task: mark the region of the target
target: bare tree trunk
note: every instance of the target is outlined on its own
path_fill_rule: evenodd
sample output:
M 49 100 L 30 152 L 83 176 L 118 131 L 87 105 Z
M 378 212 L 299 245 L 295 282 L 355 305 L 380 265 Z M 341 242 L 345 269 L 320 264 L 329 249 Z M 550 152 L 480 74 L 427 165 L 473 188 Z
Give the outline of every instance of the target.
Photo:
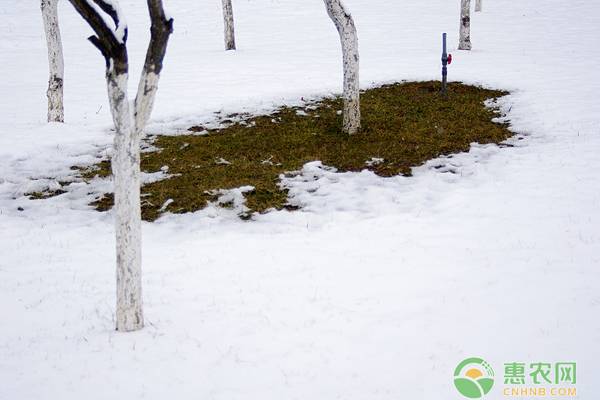
M 482 0 L 476 0 L 475 8 L 475 12 L 481 12 L 482 10 Z
M 107 69 L 106 74 L 109 102 L 116 130 L 112 162 L 115 190 L 114 194 L 115 206 L 117 273 L 116 330 L 121 331 L 134 331 L 142 328 L 144 323 L 142 301 L 141 262 L 141 219 L 140 196 L 140 140 L 144 128 L 152 109 L 169 36 L 172 32 L 173 19 L 166 19 L 161 0 L 147 0 L 151 21 L 151 37 L 133 111 L 130 109 L 127 87 L 128 78 L 127 27 L 121 23 L 122 19 L 116 0 L 92 0 L 115 22 L 115 30 L 107 25 L 106 21 L 96 8 L 91 5 L 88 0 L 69 0 L 97 34 L 89 38 L 105 57 Z
M 471 50 L 470 27 L 470 0 L 461 0 L 461 10 L 460 33 L 459 43 L 458 50 Z
M 222 0 L 223 13 L 224 23 L 224 27 L 225 49 L 228 50 L 236 50 L 234 27 L 234 20 L 233 15 L 232 0 Z
M 352 16 L 345 8 L 340 0 L 324 0 L 328 14 L 334 23 L 340 36 L 343 55 L 344 85 L 343 90 L 343 132 L 349 134 L 355 134 L 359 132 L 361 125 L 359 78 L 359 63 L 358 40 L 356 29 Z
M 47 118 L 48 122 L 64 122 L 63 82 L 64 76 L 64 69 L 63 52 L 57 12 L 58 0 L 41 0 L 41 7 L 47 44 L 49 68 L 49 79 L 47 92 L 48 104 L 48 111 Z

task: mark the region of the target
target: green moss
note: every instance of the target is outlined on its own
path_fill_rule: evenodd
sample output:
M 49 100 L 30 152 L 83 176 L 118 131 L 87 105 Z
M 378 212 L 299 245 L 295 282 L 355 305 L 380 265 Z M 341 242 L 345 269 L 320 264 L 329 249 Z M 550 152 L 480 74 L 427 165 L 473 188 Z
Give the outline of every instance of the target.
M 362 133 L 350 137 L 341 133 L 341 99 L 327 99 L 306 108 L 283 107 L 272 115 L 250 118 L 222 129 L 210 130 L 204 135 L 158 136 L 153 143 L 160 151 L 142 154 L 142 171 L 155 172 L 165 165 L 169 167 L 169 173 L 178 175 L 169 179 L 145 185 L 142 190 L 142 218 L 151 221 L 160 216 L 160 208 L 169 199 L 174 199 L 166 211 L 181 213 L 200 210 L 216 197 L 208 193 L 215 189 L 229 189 L 251 184 L 257 190 L 246 195 L 247 205 L 252 211 L 263 212 L 272 208 L 280 209 L 286 206 L 287 193 L 278 189 L 279 174 L 300 169 L 307 162 L 319 160 L 342 171 L 359 171 L 368 167 L 380 176 L 409 175 L 411 168 L 437 156 L 469 150 L 471 142 L 498 143 L 512 136 L 507 125 L 491 122 L 499 113 L 483 106 L 486 99 L 504 96 L 506 92 L 486 89 L 454 83 L 449 86 L 449 96 L 446 100 L 439 95 L 439 82 L 417 82 L 389 85 L 365 91 L 361 97 Z M 88 178 L 96 175 L 109 176 L 110 164 L 105 161 L 83 175 Z M 95 203 L 99 210 L 106 210 L 112 205 L 112 196 L 106 196 Z M 364 164 L 373 157 L 382 158 L 383 162 L 370 166 Z M 191 127 L 190 132 L 204 131 L 205 127 Z

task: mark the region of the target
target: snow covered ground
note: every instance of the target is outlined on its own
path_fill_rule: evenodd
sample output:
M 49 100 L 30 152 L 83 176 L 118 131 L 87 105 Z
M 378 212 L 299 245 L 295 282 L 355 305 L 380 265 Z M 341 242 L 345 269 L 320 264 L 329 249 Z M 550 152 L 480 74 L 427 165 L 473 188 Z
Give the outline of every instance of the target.
M 597 379 L 600 356 L 600 92 L 598 38 L 600 34 L 600 4 L 589 0 L 484 1 L 484 12 L 472 15 L 473 52 L 453 52 L 450 78 L 513 91 L 503 102 L 515 131 L 523 135 L 516 147 L 476 146 L 469 153 L 416 168 L 414 178 L 379 178 L 370 173 L 334 174 L 313 163 L 306 166 L 305 181 L 290 182 L 305 211 L 272 213 L 246 223 L 216 209 L 180 216 L 168 216 L 143 227 L 144 291 L 147 328 L 127 335 L 114 332 L 114 247 L 112 214 L 95 212 L 86 205 L 85 188 L 44 201 L 29 201 L 22 193 L 51 184 L 74 164 L 89 163 L 109 150 L 111 136 L 101 57 L 85 39 L 90 32 L 65 0 L 60 5 L 66 67 L 66 125 L 45 124 L 47 65 L 39 4 L 34 1 L 3 0 L 0 4 L 0 118 L 0 400 L 9 399 L 345 399 L 460 399 L 452 383 L 453 368 L 465 357 L 482 356 L 502 375 L 502 362 L 576 361 L 579 399 L 598 399 Z M 177 26 L 169 47 L 150 131 L 172 133 L 193 123 L 212 121 L 215 112 L 258 111 L 341 90 L 341 71 L 338 38 L 320 0 L 248 0 L 234 2 L 239 52 L 223 52 L 220 2 L 164 0 Z M 438 78 L 441 32 L 448 31 L 451 48 L 457 45 L 459 1 L 346 0 L 356 19 L 361 45 L 363 87 L 388 81 Z M 146 11 L 139 1 L 121 1 L 130 25 L 131 84 L 134 89 L 143 62 L 148 26 Z M 503 398 L 500 391 L 492 391 L 488 398 Z M 430 168 L 444 162 L 447 169 Z

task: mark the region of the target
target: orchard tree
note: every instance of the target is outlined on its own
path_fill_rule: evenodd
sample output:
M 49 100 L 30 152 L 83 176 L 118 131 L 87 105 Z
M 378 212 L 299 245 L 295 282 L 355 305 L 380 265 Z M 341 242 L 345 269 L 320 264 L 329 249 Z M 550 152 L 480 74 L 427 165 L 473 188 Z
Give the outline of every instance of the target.
M 48 103 L 48 109 L 47 118 L 48 122 L 64 122 L 64 112 L 63 89 L 64 69 L 63 52 L 57 12 L 58 0 L 41 0 L 41 8 L 47 45 L 49 69 L 49 77 L 47 93 Z
M 349 134 L 355 134 L 359 132 L 361 125 L 360 98 L 359 83 L 359 62 L 358 41 L 356 29 L 352 16 L 344 6 L 340 0 L 324 0 L 325 5 L 329 16 L 337 28 L 341 42 L 343 57 L 343 69 L 344 73 L 343 92 L 343 132 Z
M 235 40 L 234 21 L 233 13 L 232 0 L 222 0 L 223 15 L 224 21 L 224 30 L 225 50 L 235 50 L 236 48 Z
M 482 10 L 482 0 L 476 0 L 475 9 L 476 12 L 481 12 Z
M 128 74 L 127 27 L 121 11 L 116 0 L 69 0 L 78 12 L 92 28 L 95 35 L 88 38 L 100 51 L 106 62 L 106 78 L 110 108 L 115 127 L 114 152 L 111 163 L 114 180 L 114 207 L 116 219 L 117 286 L 116 327 L 117 331 L 131 331 L 141 329 L 143 325 L 141 274 L 141 220 L 140 197 L 140 137 L 151 112 L 169 36 L 173 29 L 173 20 L 166 17 L 161 0 L 147 0 L 151 23 L 151 35 L 142 72 L 132 111 L 127 91 Z
M 461 0 L 461 11 L 459 43 L 458 50 L 471 50 L 470 29 L 470 0 Z

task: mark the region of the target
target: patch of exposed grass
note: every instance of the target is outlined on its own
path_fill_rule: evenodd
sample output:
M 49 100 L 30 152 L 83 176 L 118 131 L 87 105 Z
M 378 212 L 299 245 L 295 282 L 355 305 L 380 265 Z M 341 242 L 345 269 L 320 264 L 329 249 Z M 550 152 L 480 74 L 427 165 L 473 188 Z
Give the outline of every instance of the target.
M 66 193 L 66 191 L 61 189 L 60 189 L 55 190 L 39 191 L 35 192 L 25 193 L 25 196 L 27 196 L 32 200 L 36 200 L 45 199 L 57 196 Z
M 368 168 L 380 176 L 409 175 L 411 168 L 439 156 L 468 150 L 471 142 L 488 143 L 499 143 L 512 135 L 507 125 L 491 122 L 498 112 L 485 107 L 484 100 L 507 95 L 504 91 L 490 90 L 456 83 L 449 85 L 449 96 L 446 100 L 439 95 L 439 82 L 418 82 L 389 85 L 365 91 L 361 97 L 362 104 L 363 128 L 361 134 L 350 136 L 341 133 L 341 99 L 326 99 L 305 108 L 283 107 L 272 115 L 249 118 L 242 122 L 229 121 L 228 127 L 208 131 L 206 135 L 158 136 L 152 144 L 161 150 L 142 154 L 142 171 L 155 172 L 166 166 L 175 177 L 146 185 L 142 189 L 143 218 L 150 221 L 158 218 L 163 211 L 181 213 L 199 210 L 215 199 L 212 190 L 235 188 L 246 185 L 253 185 L 256 190 L 246 195 L 246 204 L 251 210 L 259 212 L 286 207 L 287 193 L 277 187 L 279 174 L 300 169 L 307 162 L 318 160 L 341 171 L 358 171 Z M 110 175 L 110 163 L 104 161 L 82 175 L 88 178 L 98 175 L 104 177 Z M 99 210 L 110 209 L 113 195 L 106 195 L 94 203 Z M 205 131 L 204 127 L 191 127 L 190 132 Z M 168 199 L 174 199 L 166 209 L 160 210 Z M 379 162 L 366 163 L 373 158 L 383 159 Z

